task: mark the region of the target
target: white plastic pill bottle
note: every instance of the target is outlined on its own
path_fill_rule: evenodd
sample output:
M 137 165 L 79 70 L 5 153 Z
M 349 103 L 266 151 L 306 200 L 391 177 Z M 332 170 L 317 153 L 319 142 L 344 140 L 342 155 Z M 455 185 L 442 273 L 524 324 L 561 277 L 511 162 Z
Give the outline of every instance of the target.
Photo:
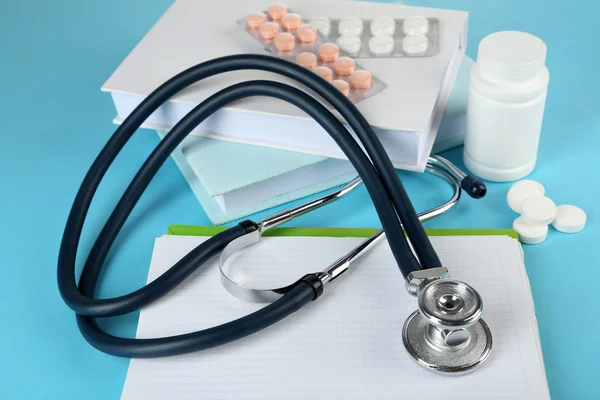
M 524 177 L 530 173 L 535 167 L 549 79 L 549 72 L 545 66 L 546 46 L 542 40 L 528 33 L 513 31 L 505 31 L 492 34 L 484 38 L 479 45 L 477 61 L 471 71 L 467 115 L 467 130 L 465 138 L 464 155 L 465 166 L 475 175 L 485 180 L 502 182 L 513 181 Z

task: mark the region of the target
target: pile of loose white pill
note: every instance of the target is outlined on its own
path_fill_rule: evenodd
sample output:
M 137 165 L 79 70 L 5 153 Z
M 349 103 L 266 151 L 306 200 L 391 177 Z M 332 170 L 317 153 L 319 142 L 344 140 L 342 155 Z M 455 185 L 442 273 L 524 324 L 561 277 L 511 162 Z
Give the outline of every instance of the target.
M 573 233 L 581 231 L 586 225 L 586 213 L 581 209 L 572 205 L 561 205 L 557 207 L 551 199 L 545 196 L 545 187 L 534 180 L 522 180 L 515 183 L 509 190 L 507 194 L 507 201 L 512 210 L 521 214 L 513 223 L 513 228 L 519 235 L 520 241 L 525 244 L 537 244 L 542 242 L 546 239 L 548 232 L 548 225 L 552 224 L 553 228 L 563 233 Z

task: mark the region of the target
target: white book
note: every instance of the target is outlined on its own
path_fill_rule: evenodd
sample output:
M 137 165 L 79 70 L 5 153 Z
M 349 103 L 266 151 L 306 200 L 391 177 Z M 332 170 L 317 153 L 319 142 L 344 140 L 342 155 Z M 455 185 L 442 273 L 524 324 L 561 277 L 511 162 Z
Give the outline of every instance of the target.
M 397 18 L 419 15 L 439 18 L 439 52 L 432 57 L 359 59 L 361 65 L 387 84 L 385 90 L 361 102 L 357 106 L 374 128 L 396 167 L 422 171 L 432 147 L 454 82 L 465 51 L 467 30 L 467 12 L 364 2 L 301 0 L 288 0 L 286 5 L 305 17 L 324 16 L 335 18 L 350 16 L 369 18 L 387 15 Z M 171 77 L 195 64 L 226 55 L 246 53 L 270 54 L 261 45 L 236 25 L 236 20 L 254 11 L 264 9 L 269 3 L 262 0 L 233 0 L 211 1 L 177 0 L 122 63 L 101 89 L 111 93 L 117 110 L 116 123 L 123 121 L 147 95 Z M 252 98 L 237 102 L 217 112 L 194 130 L 193 134 L 227 140 L 297 151 L 336 158 L 345 158 L 339 148 L 317 123 L 293 106 L 278 100 L 267 98 Z M 298 86 L 290 80 L 267 72 L 251 71 L 239 71 L 213 77 L 178 94 L 147 119 L 144 127 L 162 130 L 171 128 L 195 106 L 217 91 L 238 82 L 255 79 L 274 80 Z
M 212 222 L 216 224 L 221 224 L 347 183 L 357 175 L 349 161 L 260 146 L 251 145 L 196 136 L 188 136 L 174 152 L 172 156 Z M 473 61 L 465 56 L 447 106 L 442 123 L 432 152 L 436 153 L 462 144 L 464 137 L 469 75 Z M 159 137 L 164 137 L 167 132 L 159 131 Z
M 435 248 L 454 278 L 466 281 L 479 291 L 484 301 L 483 317 L 494 335 L 491 355 L 481 367 L 468 375 L 452 377 L 436 375 L 417 365 L 406 352 L 402 344 L 401 331 L 405 318 L 417 308 L 416 299 L 408 294 L 388 245 L 384 242 L 355 264 L 352 269 L 327 287 L 320 298 L 274 326 L 242 340 L 203 352 L 161 359 L 132 359 L 122 395 L 122 400 L 181 399 L 346 400 L 361 399 L 524 399 L 541 400 L 550 398 L 545 373 L 531 291 L 524 266 L 522 250 L 518 241 L 507 236 L 437 236 L 431 238 Z M 263 305 L 245 302 L 231 296 L 221 285 L 216 260 L 196 271 L 179 289 L 141 311 L 136 337 L 143 338 L 177 335 L 203 329 L 235 319 L 254 311 Z M 235 259 L 242 275 L 249 276 L 247 284 L 259 283 L 265 287 L 293 282 L 306 273 L 319 271 L 359 243 L 363 238 L 274 237 L 265 239 Z M 156 240 L 148 280 L 153 281 L 207 237 L 162 236 Z

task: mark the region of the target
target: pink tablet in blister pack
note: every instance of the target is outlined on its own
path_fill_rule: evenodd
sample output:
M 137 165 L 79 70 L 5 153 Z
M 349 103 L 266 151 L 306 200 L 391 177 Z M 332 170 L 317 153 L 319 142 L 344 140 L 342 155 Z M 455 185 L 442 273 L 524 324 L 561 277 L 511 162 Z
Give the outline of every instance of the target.
M 258 41 L 265 45 L 266 49 L 275 55 L 305 67 L 332 84 L 337 89 L 355 103 L 367 98 L 385 89 L 386 85 L 368 71 L 361 68 L 347 51 L 341 50 L 339 45 L 331 41 L 324 40 L 322 30 L 318 24 L 310 24 L 299 14 L 292 11 L 283 4 L 270 4 L 265 11 L 254 12 L 238 20 L 238 25 Z

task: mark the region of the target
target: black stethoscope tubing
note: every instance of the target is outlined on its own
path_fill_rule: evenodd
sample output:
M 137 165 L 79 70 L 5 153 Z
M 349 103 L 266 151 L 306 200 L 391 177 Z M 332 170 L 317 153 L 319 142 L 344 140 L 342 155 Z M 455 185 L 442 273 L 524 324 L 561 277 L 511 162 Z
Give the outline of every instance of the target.
M 232 341 L 256 332 L 282 319 L 318 297 L 322 288 L 314 277 L 306 276 L 282 298 L 258 311 L 235 321 L 201 331 L 172 337 L 152 339 L 130 339 L 117 337 L 104 332 L 93 318 L 117 316 L 135 311 L 168 293 L 201 265 L 217 254 L 230 242 L 256 228 L 256 224 L 245 222 L 215 236 L 196 248 L 157 280 L 132 293 L 112 299 L 94 299 L 100 272 L 111 246 L 132 210 L 151 180 L 178 144 L 199 124 L 217 110 L 237 100 L 253 96 L 270 96 L 290 102 L 305 111 L 321 125 L 341 147 L 365 183 L 380 218 L 394 256 L 404 276 L 422 266 L 429 268 L 442 266 L 431 245 L 391 162 L 369 124 L 351 102 L 334 88 L 308 70 L 283 60 L 261 55 L 239 55 L 215 59 L 188 69 L 171 79 L 146 98 L 120 126 L 91 166 L 77 194 L 67 221 L 60 249 L 57 274 L 59 289 L 64 300 L 76 313 L 79 327 L 85 338 L 95 347 L 110 354 L 127 357 L 155 357 L 175 355 L 208 348 Z M 274 72 L 298 81 L 314 91 L 334 107 L 348 123 L 366 150 L 368 158 L 355 140 L 334 115 L 315 99 L 300 90 L 284 84 L 270 81 L 250 81 L 231 86 L 215 94 L 200 104 L 175 126 L 150 155 L 127 189 L 102 229 L 87 258 L 78 285 L 75 278 L 76 255 L 84 222 L 95 192 L 106 172 L 118 154 L 139 127 L 159 106 L 183 89 L 205 78 L 221 73 L 241 69 L 255 69 Z M 402 231 L 401 221 L 419 260 L 412 253 Z

